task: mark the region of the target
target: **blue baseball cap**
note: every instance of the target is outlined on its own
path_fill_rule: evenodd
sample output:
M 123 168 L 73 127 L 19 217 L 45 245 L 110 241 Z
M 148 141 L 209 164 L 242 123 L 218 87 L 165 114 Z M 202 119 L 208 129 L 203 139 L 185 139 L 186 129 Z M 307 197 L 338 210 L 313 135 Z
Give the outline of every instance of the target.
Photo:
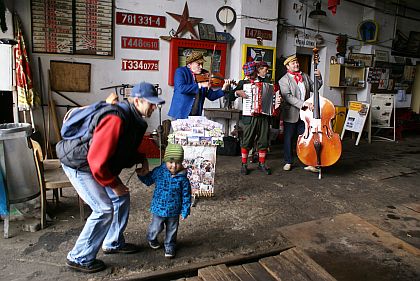
M 144 82 L 140 82 L 142 83 L 137 84 L 132 88 L 130 96 L 135 97 L 142 98 L 153 104 L 164 104 L 165 102 L 166 101 L 158 97 L 158 93 L 154 85 L 150 83 Z

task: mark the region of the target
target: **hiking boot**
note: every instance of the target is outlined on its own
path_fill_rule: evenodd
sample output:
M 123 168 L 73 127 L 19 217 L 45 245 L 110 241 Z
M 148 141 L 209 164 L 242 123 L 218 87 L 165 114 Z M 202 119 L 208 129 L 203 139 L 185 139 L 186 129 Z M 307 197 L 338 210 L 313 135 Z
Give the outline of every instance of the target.
M 175 250 L 173 249 L 165 249 L 165 258 L 171 259 L 175 257 Z
M 249 173 L 249 171 L 246 164 L 242 164 L 241 169 L 241 174 L 246 175 L 250 174 Z
M 293 166 L 289 163 L 287 163 L 283 166 L 283 170 L 286 171 L 290 171 L 291 170 L 291 166 Z
M 130 243 L 125 243 L 122 247 L 114 249 L 103 249 L 103 253 L 106 254 L 115 254 L 119 253 L 124 254 L 130 254 L 138 252 L 139 250 L 138 246 Z
M 264 171 L 267 175 L 271 175 L 271 173 L 272 173 L 270 168 L 269 168 L 264 164 L 259 163 L 258 165 L 258 169 L 262 171 L 263 173 Z
M 75 262 L 71 261 L 67 259 L 66 263 L 68 267 L 76 271 L 78 271 L 86 273 L 93 273 L 101 271 L 107 268 L 104 262 L 100 260 L 96 259 L 90 264 L 88 265 L 82 265 Z
M 313 166 L 308 166 L 303 168 L 305 169 L 303 170 L 305 170 L 315 173 L 317 173 L 321 170 Z
M 159 249 L 161 246 L 157 240 L 152 240 L 154 241 L 148 241 L 150 248 L 155 249 Z

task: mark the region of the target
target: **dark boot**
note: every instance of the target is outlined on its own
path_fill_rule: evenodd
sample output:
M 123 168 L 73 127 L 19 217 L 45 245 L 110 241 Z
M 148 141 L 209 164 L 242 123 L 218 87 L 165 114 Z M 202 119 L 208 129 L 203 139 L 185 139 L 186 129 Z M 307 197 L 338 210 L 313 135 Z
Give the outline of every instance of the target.
M 249 173 L 249 171 L 247 167 L 247 164 L 242 164 L 241 169 L 241 174 L 246 175 L 250 174 Z
M 258 165 L 258 169 L 262 171 L 263 173 L 264 171 L 267 175 L 271 175 L 271 169 L 269 168 L 264 164 L 259 163 Z

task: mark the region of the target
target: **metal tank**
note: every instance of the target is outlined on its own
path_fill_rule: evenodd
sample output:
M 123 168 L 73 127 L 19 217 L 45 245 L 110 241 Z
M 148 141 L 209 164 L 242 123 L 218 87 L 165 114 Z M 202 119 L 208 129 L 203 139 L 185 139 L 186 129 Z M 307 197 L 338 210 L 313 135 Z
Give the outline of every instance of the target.
M 31 143 L 29 138 L 32 133 L 32 128 L 30 124 L 24 123 L 5 123 L 0 125 L 0 171 L 2 172 L 5 182 L 8 201 L 11 204 L 23 202 L 30 200 L 36 197 L 40 194 L 40 190 L 37 172 Z

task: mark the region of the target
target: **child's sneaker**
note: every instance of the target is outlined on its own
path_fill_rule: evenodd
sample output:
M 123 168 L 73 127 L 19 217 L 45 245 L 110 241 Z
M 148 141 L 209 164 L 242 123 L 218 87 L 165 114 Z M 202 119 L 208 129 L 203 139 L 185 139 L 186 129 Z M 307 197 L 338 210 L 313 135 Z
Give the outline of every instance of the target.
M 175 250 L 171 249 L 165 249 L 165 258 L 171 259 L 175 257 Z
M 159 249 L 161 246 L 158 241 L 154 240 L 155 241 L 148 241 L 150 248 L 155 249 Z

